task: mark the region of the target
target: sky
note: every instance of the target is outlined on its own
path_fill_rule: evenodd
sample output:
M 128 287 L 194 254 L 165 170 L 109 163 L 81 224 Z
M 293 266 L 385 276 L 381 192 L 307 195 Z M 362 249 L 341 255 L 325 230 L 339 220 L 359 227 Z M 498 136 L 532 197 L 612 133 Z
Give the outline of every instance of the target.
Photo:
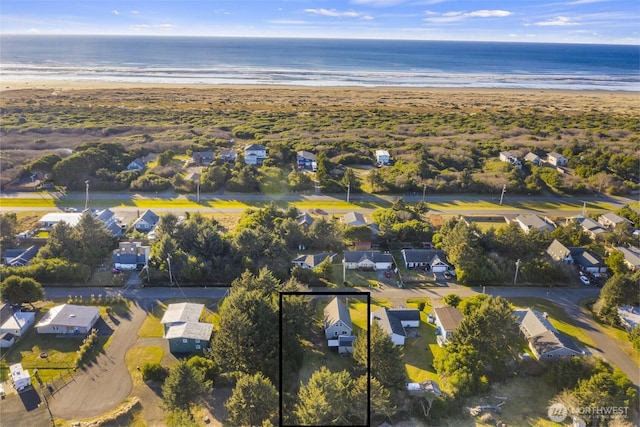
M 640 0 L 513 0 L 509 1 L 459 0 L 160 0 L 0 0 L 0 34 L 81 34 L 215 36 L 349 38 L 545 42 L 627 44 L 640 45 Z

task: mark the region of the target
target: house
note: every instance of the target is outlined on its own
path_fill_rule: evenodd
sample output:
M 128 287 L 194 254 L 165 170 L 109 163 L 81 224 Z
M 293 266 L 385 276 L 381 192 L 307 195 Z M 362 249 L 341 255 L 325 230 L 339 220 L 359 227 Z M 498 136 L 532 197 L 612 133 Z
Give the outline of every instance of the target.
M 589 273 L 594 274 L 607 273 L 607 268 L 602 259 L 596 254 L 592 253 L 585 248 L 579 247 L 566 247 L 557 240 L 554 240 L 547 249 L 547 253 L 553 260 L 570 264 L 574 264 L 578 266 L 580 270 Z
M 168 340 L 171 353 L 191 353 L 202 352 L 209 347 L 209 343 L 213 330 L 213 324 L 200 321 L 205 304 L 187 303 L 177 303 L 175 304 L 169 304 L 160 322 L 163 325 L 164 333 L 163 337 Z
M 118 237 L 122 235 L 122 228 L 119 223 L 119 222 L 114 213 L 114 212 L 109 209 L 100 210 L 92 211 L 92 215 L 98 220 L 103 223 L 104 227 L 114 235 Z
M 606 232 L 605 228 L 602 227 L 599 223 L 588 217 L 581 215 L 577 215 L 566 220 L 567 224 L 571 221 L 575 221 L 581 226 L 582 230 L 588 234 L 594 240 L 601 240 Z
M 556 152 L 552 152 L 547 154 L 547 162 L 554 166 L 567 166 L 568 162 L 568 159 L 560 154 Z
M 0 333 L 0 348 L 8 348 L 12 346 L 15 342 L 16 338 L 16 336 L 11 333 L 7 332 L 3 333 Z
M 522 165 L 521 161 L 519 160 L 517 156 L 507 151 L 504 151 L 499 153 L 499 159 L 504 162 L 507 162 L 515 166 L 520 169 Z
M 191 161 L 194 165 L 199 166 L 208 166 L 214 161 L 215 153 L 211 151 L 204 151 L 202 152 L 193 152 L 191 156 Z
M 338 297 L 334 297 L 328 305 L 324 308 L 323 315 L 323 324 L 326 338 L 330 347 L 338 347 L 338 336 L 352 336 L 353 326 L 351 319 L 350 313 L 348 308 Z
M 141 242 L 135 242 L 131 240 L 127 242 L 120 242 L 118 249 L 113 250 L 112 261 L 115 268 L 123 270 L 140 270 L 146 265 L 150 257 L 150 246 L 143 246 Z
M 301 150 L 296 153 L 297 167 L 303 169 L 312 170 L 313 165 L 316 161 L 316 155 L 308 151 Z
M 462 313 L 455 307 L 437 307 L 433 308 L 434 322 L 437 328 L 436 332 L 438 335 L 437 342 L 441 346 L 447 343 L 462 321 L 463 317 Z
M 635 271 L 640 269 L 640 249 L 634 246 L 626 247 L 620 246 L 615 249 L 622 253 L 624 257 L 624 261 L 627 266 L 631 271 Z
M 391 269 L 394 262 L 392 255 L 389 253 L 384 253 L 372 251 L 344 251 L 343 263 L 346 269 L 373 270 L 380 270 Z
M 363 214 L 356 212 L 349 212 L 341 217 L 340 221 L 346 226 L 356 226 L 367 225 L 367 222 Z
M 264 161 L 267 157 L 267 152 L 265 146 L 260 144 L 252 144 L 244 147 L 244 159 L 246 164 L 251 165 L 255 165 L 260 166 Z
M 15 311 L 10 314 L 2 323 L 0 326 L 0 334 L 9 333 L 16 337 L 20 337 L 24 335 L 35 322 L 35 312 L 23 311 Z
M 379 165 L 389 165 L 390 163 L 390 155 L 388 151 L 384 150 L 376 150 L 375 153 L 376 163 Z
M 599 216 L 598 219 L 598 223 L 607 229 L 612 229 L 621 224 L 627 224 L 631 225 L 630 221 L 612 212 L 607 213 Z
M 127 165 L 126 169 L 130 171 L 132 170 L 143 171 L 146 167 L 145 161 L 141 158 L 137 158 L 131 162 Z
M 232 149 L 224 149 L 219 151 L 219 158 L 222 162 L 231 163 L 235 163 L 235 162 L 237 158 L 237 151 Z
M 338 337 L 338 354 L 343 355 L 353 354 L 354 349 L 353 348 L 354 343 L 357 336 L 349 335 L 342 335 Z
M 436 273 L 442 273 L 452 269 L 446 259 L 444 252 L 440 250 L 430 249 L 401 249 L 401 255 L 406 269 L 423 269 Z
M 296 265 L 304 269 L 311 269 L 315 268 L 326 259 L 329 258 L 332 263 L 334 258 L 337 254 L 335 253 L 317 253 L 319 254 L 314 254 L 300 255 L 291 262 Z
M 515 310 L 514 314 L 518 320 L 519 327 L 525 338 L 529 343 L 530 348 L 538 360 L 553 360 L 565 358 L 573 356 L 582 356 L 584 353 L 573 341 L 564 335 L 558 332 L 548 320 L 545 315 L 537 311 L 527 308 L 528 309 Z
M 26 249 L 10 249 L 5 251 L 2 255 L 2 263 L 8 266 L 15 267 L 23 267 L 29 264 L 32 259 L 36 256 L 40 248 L 36 246 L 31 246 Z
M 392 341 L 396 345 L 404 345 L 407 334 L 406 328 L 415 328 L 419 327 L 420 319 L 420 312 L 416 309 L 390 309 L 383 307 L 371 313 L 371 323 L 375 322 L 380 326 L 382 330 L 390 336 Z
M 49 333 L 54 334 L 88 334 L 97 321 L 100 317 L 100 313 L 98 308 L 94 307 L 65 304 L 52 307 L 39 322 L 35 326 L 36 330 L 41 334 Z
M 185 181 L 191 182 L 194 183 L 200 182 L 201 174 L 200 174 L 196 172 L 191 172 L 186 175 L 185 176 Z
M 537 166 L 542 166 L 543 161 L 542 160 L 539 156 L 531 152 L 529 152 L 529 153 L 525 155 L 524 160 L 532 163 Z
M 541 218 L 534 214 L 527 215 L 523 214 L 517 216 L 513 221 L 518 224 L 523 231 L 528 234 L 533 228 L 539 231 L 552 231 L 555 229 L 555 225 L 551 221 Z
M 304 228 L 306 230 L 308 230 L 313 223 L 315 222 L 314 218 L 312 216 L 305 212 L 298 216 L 296 220 L 298 224 Z
M 133 225 L 136 231 L 150 231 L 156 226 L 160 219 L 161 218 L 150 210 L 146 210 L 141 216 L 134 221 Z
M 49 213 L 40 218 L 39 222 L 41 228 L 51 230 L 54 226 L 60 222 L 65 222 L 72 227 L 75 227 L 79 222 L 83 214 L 84 213 L 78 212 L 55 212 L 53 213 Z

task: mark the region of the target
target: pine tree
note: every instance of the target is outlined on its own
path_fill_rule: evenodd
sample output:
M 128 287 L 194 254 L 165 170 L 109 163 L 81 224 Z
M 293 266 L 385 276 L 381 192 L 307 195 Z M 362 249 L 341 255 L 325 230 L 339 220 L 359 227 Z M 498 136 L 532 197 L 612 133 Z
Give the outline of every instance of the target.
M 210 391 L 212 382 L 205 380 L 203 371 L 197 369 L 190 365 L 185 361 L 180 361 L 178 364 L 171 368 L 170 373 L 162 387 L 163 404 L 168 411 L 181 410 L 185 411 L 189 413 L 192 406 L 206 393 Z
M 406 380 L 406 372 L 401 348 L 393 344 L 391 337 L 383 331 L 377 322 L 373 322 L 370 327 L 370 363 L 369 367 L 371 376 L 376 378 L 385 388 L 398 388 L 403 386 Z M 360 334 L 355 340 L 353 357 L 360 366 L 364 368 L 368 367 L 367 350 L 367 338 L 365 334 Z
M 279 400 L 277 391 L 271 382 L 260 373 L 252 375 L 243 375 L 239 377 L 231 396 L 225 404 L 229 416 L 228 421 L 230 425 L 247 426 L 258 426 L 268 424 L 276 425 L 277 421 Z

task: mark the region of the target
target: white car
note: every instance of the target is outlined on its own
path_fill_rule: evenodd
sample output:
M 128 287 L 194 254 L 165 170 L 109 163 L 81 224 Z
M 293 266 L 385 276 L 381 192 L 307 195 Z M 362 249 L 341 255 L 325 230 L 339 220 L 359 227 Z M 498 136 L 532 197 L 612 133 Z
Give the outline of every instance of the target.
M 589 285 L 591 284 L 589 278 L 587 276 L 581 275 L 580 277 L 580 281 L 585 285 Z

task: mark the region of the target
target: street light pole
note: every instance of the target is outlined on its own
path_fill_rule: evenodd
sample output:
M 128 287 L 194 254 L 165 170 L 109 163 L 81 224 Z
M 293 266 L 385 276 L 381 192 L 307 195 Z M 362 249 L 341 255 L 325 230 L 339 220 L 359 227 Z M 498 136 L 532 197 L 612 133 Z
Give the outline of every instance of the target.
M 346 199 L 347 203 L 349 203 L 350 195 L 350 183 L 349 181 L 347 191 L 347 195 Z
M 89 209 L 88 208 L 89 192 L 89 180 L 86 180 L 85 182 L 86 188 L 85 205 L 85 210 Z
M 502 205 L 503 203 L 503 198 L 506 191 L 506 185 L 507 184 L 503 185 L 502 193 L 501 193 L 499 205 Z
M 516 267 L 514 279 L 513 284 L 516 285 L 519 269 L 519 268 L 521 264 L 521 260 L 519 258 L 516 262 Z
M 197 203 L 201 202 L 200 201 L 200 180 L 198 180 L 197 183 Z
M 167 257 L 168 268 L 169 272 L 170 280 L 170 285 L 173 285 L 173 280 L 172 275 L 170 259 L 171 261 L 171 257 L 170 253 Z
M 425 182 L 423 185 L 423 189 L 422 202 L 424 202 L 425 201 L 426 191 L 427 184 Z

